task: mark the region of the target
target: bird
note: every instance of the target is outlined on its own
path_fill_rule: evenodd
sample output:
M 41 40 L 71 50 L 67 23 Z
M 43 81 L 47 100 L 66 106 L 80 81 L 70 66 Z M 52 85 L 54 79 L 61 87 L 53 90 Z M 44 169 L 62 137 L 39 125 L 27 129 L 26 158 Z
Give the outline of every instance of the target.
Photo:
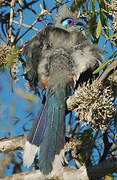
M 103 57 L 103 54 L 97 45 L 91 44 L 88 38 L 85 33 L 81 29 L 81 24 L 76 17 L 66 5 L 63 5 L 58 11 L 56 17 L 54 26 L 49 24 L 42 30 L 38 33 L 25 45 L 23 50 L 23 54 L 26 58 L 26 62 L 24 70 L 25 72 L 25 77 L 29 82 L 30 86 L 36 93 L 39 86 L 45 91 L 44 101 L 39 108 L 39 112 L 34 122 L 32 129 L 27 137 L 27 139 L 24 147 L 23 160 L 23 164 L 29 167 L 31 166 L 34 160 L 36 154 L 38 151 L 39 159 L 39 167 L 40 171 L 44 174 L 48 174 L 52 171 L 53 167 L 53 162 L 57 153 L 58 155 L 64 147 L 65 141 L 65 114 L 66 106 L 65 102 L 68 92 L 67 92 L 69 88 L 75 88 L 77 85 L 87 81 L 93 78 L 93 71 L 101 65 Z

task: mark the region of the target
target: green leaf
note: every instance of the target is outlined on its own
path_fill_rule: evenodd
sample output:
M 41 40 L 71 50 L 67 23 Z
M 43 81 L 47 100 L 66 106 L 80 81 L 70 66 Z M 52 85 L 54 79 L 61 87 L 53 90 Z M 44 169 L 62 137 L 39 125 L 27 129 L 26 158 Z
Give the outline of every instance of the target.
M 116 38 L 117 36 L 117 31 L 116 33 L 109 37 L 108 40 L 113 39 L 111 38 Z
M 14 125 L 18 125 L 16 124 L 20 122 L 20 121 L 19 117 L 18 119 L 17 117 L 15 121 L 14 120 Z
M 113 175 L 111 174 L 105 176 L 105 180 L 114 180 L 115 179 Z
M 46 11 L 47 8 L 44 0 L 43 1 L 43 7 Z
M 99 18 L 96 31 L 96 38 L 98 39 L 100 36 L 102 30 L 102 26 L 101 19 Z
M 95 74 L 99 72 L 105 68 L 107 64 L 109 64 L 113 59 L 112 58 L 110 59 L 105 62 L 92 73 Z
M 83 6 L 83 4 L 87 2 L 87 0 L 77 0 L 77 5 L 79 8 Z
M 95 5 L 95 0 L 92 0 L 92 9 L 95 13 L 95 7 L 96 3 Z
M 15 63 L 17 62 L 18 56 L 18 48 L 14 47 L 13 47 L 11 54 L 7 56 L 7 66 L 10 67 Z

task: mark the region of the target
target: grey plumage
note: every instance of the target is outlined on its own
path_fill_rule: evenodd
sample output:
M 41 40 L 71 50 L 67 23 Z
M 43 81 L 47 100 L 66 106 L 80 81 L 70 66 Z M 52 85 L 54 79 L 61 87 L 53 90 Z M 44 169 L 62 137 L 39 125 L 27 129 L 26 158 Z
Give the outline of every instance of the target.
M 87 80 L 92 76 L 92 72 L 100 65 L 103 57 L 102 53 L 96 45 L 91 45 L 88 39 L 83 31 L 81 31 L 77 24 L 77 19 L 69 9 L 65 6 L 60 9 L 57 15 L 54 27 L 48 26 L 44 29 L 28 42 L 28 44 L 24 47 L 24 51 L 23 53 L 27 58 L 25 70 L 25 78 L 29 81 L 30 85 L 33 89 L 38 86 L 38 81 L 42 84 L 45 79 L 49 76 L 48 88 L 54 91 L 65 88 L 68 76 L 73 75 L 75 84 L 77 82 L 81 82 Z M 38 150 L 37 146 L 34 145 L 35 148 L 32 150 L 27 148 L 30 146 L 30 139 L 29 137 L 28 147 L 26 144 L 24 151 L 24 164 L 29 166 L 32 164 L 35 154 Z M 63 145 L 62 141 L 61 143 L 57 140 L 56 146 L 57 148 L 53 150 L 54 154 L 51 160 L 52 162 L 56 153 L 59 153 Z M 75 21 L 74 25 L 70 25 L 62 26 L 61 22 L 67 18 L 71 18 Z M 31 155 L 30 161 L 27 156 L 27 151 L 30 151 L 30 157 Z M 63 128 L 59 128 L 61 136 L 63 136 Z M 39 142 L 38 146 L 44 142 L 43 137 Z M 46 172 L 42 170 L 43 172 L 47 173 L 52 170 L 50 167 Z M 82 75 L 86 72 L 87 73 L 86 78 Z M 64 98 L 62 95 L 60 98 Z M 55 93 L 57 98 L 57 94 Z M 61 99 L 62 103 L 63 99 Z M 64 111 L 64 104 L 63 109 Z M 51 161 L 50 164 L 51 167 Z
M 71 27 L 67 26 L 68 27 L 63 27 L 61 24 L 62 19 L 64 19 L 70 16 L 76 20 L 76 19 L 72 13 L 65 5 L 64 7 L 60 9 L 59 13 L 57 14 L 57 18 L 55 22 L 55 27 L 48 26 L 39 33 L 33 38 L 31 39 L 24 49 L 24 55 L 28 57 L 28 61 L 26 61 L 26 66 L 25 71 L 30 82 L 32 82 L 37 79 L 41 82 L 48 76 L 51 65 L 49 58 L 53 57 L 52 56 L 52 51 L 62 48 L 66 51 L 67 55 L 72 59 L 71 63 L 73 67 L 70 71 L 78 78 L 82 72 L 86 71 L 89 67 L 92 71 L 97 67 L 100 65 L 103 57 L 102 53 L 97 46 L 98 45 L 92 45 L 90 44 L 88 39 L 82 30 L 81 32 L 79 28 L 77 25 Z

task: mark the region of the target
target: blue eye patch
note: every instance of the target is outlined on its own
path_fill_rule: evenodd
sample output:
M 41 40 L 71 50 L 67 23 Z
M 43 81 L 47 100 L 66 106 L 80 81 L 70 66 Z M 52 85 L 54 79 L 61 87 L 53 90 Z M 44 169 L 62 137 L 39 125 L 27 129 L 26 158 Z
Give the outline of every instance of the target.
M 62 26 L 68 26 L 66 25 L 73 26 L 75 24 L 73 19 L 72 18 L 69 18 L 65 19 L 61 22 Z

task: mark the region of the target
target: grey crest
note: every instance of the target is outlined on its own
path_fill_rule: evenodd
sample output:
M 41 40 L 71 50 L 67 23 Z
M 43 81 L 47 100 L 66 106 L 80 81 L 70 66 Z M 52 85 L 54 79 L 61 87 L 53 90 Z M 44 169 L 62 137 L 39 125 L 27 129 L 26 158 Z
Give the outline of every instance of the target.
M 63 7 L 59 9 L 59 10 L 56 15 L 55 26 L 56 27 L 69 31 L 74 31 L 72 30 L 76 28 L 77 29 L 79 28 L 76 26 L 63 26 L 61 25 L 61 21 L 67 18 L 71 18 L 75 21 L 73 22 L 77 22 L 78 20 L 74 14 L 69 10 L 71 9 L 68 9 L 66 5 L 63 5 Z

